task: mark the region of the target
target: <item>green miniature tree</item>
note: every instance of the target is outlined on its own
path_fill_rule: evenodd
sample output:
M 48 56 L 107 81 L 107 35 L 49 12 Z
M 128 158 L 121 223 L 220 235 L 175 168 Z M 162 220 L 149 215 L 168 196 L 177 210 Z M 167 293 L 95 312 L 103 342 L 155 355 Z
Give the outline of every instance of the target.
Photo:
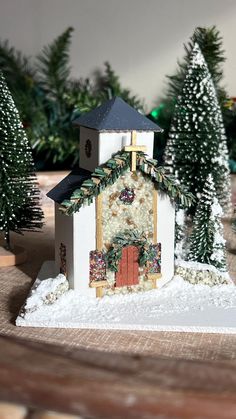
M 120 97 L 131 106 L 143 113 L 144 113 L 144 105 L 143 100 L 140 100 L 138 96 L 133 94 L 128 88 L 124 88 L 121 84 L 119 76 L 117 75 L 109 62 L 104 62 L 105 69 L 103 73 L 97 75 L 96 85 L 97 95 L 100 96 L 102 101 L 109 99 L 115 96 L 119 96 Z
M 225 241 L 223 237 L 223 227 L 220 218 L 222 215 L 222 209 L 217 199 L 212 175 L 210 174 L 207 178 L 201 197 L 198 203 L 196 212 L 193 223 L 193 229 L 189 239 L 189 250 L 188 259 L 197 262 L 209 264 L 214 266 L 221 271 L 226 271 Z
M 38 55 L 35 63 L 29 58 L 13 47 L 6 41 L 0 40 L 0 65 L 15 102 L 35 154 L 37 164 L 39 169 L 51 168 L 52 164 L 56 168 L 74 167 L 79 161 L 79 135 L 78 130 L 74 129 L 72 122 L 83 113 L 93 109 L 108 99 L 114 96 L 120 96 L 128 103 L 139 110 L 144 112 L 142 101 L 128 89 L 122 87 L 121 82 L 109 63 L 105 62 L 105 68 L 93 79 L 84 78 L 75 79 L 71 77 L 70 49 L 73 31 L 73 27 L 69 27 L 45 47 Z
M 190 62 L 193 48 L 197 42 L 206 62 L 216 89 L 218 97 L 222 105 L 227 97 L 226 91 L 224 89 L 221 84 L 223 77 L 223 70 L 222 66 L 226 59 L 225 56 L 225 52 L 223 48 L 222 36 L 216 26 L 212 26 L 207 28 L 203 27 L 197 27 L 195 30 L 188 43 L 184 44 L 185 55 L 182 61 L 178 61 L 178 67 L 175 75 L 168 76 L 169 82 L 167 93 L 168 97 L 173 99 L 174 101 L 182 91 L 185 78 Z
M 222 80 L 224 75 L 223 70 L 223 65 L 226 59 L 223 47 L 223 39 L 218 29 L 214 26 L 208 27 L 197 27 L 187 43 L 184 44 L 184 54 L 183 59 L 178 60 L 176 72 L 172 75 L 167 76 L 168 82 L 165 96 L 162 100 L 158 107 L 154 108 L 149 116 L 165 130 L 158 135 L 157 141 L 155 143 L 155 153 L 158 157 L 158 160 L 163 164 L 164 152 L 169 134 L 175 104 L 179 95 L 181 94 L 187 70 L 190 60 L 193 47 L 197 43 L 201 50 L 206 62 L 216 89 L 222 112 L 227 135 L 229 148 L 232 149 L 233 143 L 235 136 L 235 131 L 233 126 L 234 122 L 234 113 L 226 107 L 226 103 L 228 100 L 228 96 L 226 91 L 222 85 Z
M 185 257 L 186 246 L 185 245 L 187 234 L 187 229 L 185 223 L 186 222 L 185 217 L 185 210 L 182 208 L 178 208 L 177 206 L 175 215 L 175 257 L 178 259 L 184 259 Z
M 190 192 L 197 198 L 202 193 L 206 178 L 211 172 L 215 186 L 217 197 L 221 205 L 226 208 L 230 200 L 230 184 L 228 164 L 228 156 L 225 133 L 222 116 L 214 86 L 207 65 L 198 45 L 195 44 L 183 87 L 182 93 L 178 98 L 175 109 L 166 151 L 166 165 L 169 166 L 181 183 L 185 185 Z M 197 199 L 195 204 L 191 211 L 193 215 L 196 209 Z
M 10 250 L 10 230 L 20 234 L 24 230 L 37 230 L 42 227 L 42 222 L 43 214 L 39 206 L 39 191 L 37 187 L 36 178 L 34 171 L 31 149 L 20 119 L 19 114 L 15 106 L 13 99 L 1 72 L 0 75 L 0 229 L 4 234 L 6 248 Z

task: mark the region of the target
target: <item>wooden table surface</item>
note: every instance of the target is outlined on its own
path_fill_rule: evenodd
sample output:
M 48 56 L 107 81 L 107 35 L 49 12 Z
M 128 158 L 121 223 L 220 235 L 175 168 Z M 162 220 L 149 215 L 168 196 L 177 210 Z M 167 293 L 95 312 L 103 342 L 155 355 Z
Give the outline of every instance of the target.
M 20 308 L 24 302 L 31 286 L 44 260 L 53 259 L 54 255 L 54 231 L 53 208 L 50 200 L 46 199 L 44 191 L 49 189 L 63 177 L 66 173 L 54 173 L 50 174 L 44 173 L 39 178 L 43 196 L 43 205 L 46 217 L 46 223 L 42 233 L 27 233 L 23 236 L 14 235 L 14 242 L 26 247 L 29 255 L 28 262 L 18 267 L 0 268 L 0 333 L 3 335 L 23 338 L 27 340 L 45 342 L 61 345 L 72 348 L 87 348 L 110 352 L 144 354 L 149 354 L 169 358 L 192 360 L 227 361 L 236 359 L 236 336 L 232 335 L 215 334 L 159 332 L 91 330 L 30 328 L 16 327 L 14 322 Z M 228 224 L 226 224 L 226 233 L 229 244 L 232 249 L 236 249 L 236 234 L 232 233 Z M 229 265 L 233 277 L 236 278 L 236 255 L 231 252 L 228 256 Z M 236 178 L 234 178 L 234 192 L 236 183 Z
M 75 419 L 188 419 L 234 419 L 236 415 L 236 364 L 232 361 L 223 362 L 176 360 L 142 355 L 105 353 L 98 351 L 69 349 L 65 347 L 60 349 L 51 345 L 6 338 L 0 337 L 0 400 L 4 400 L 4 404 L 0 404 L 0 419 L 52 419 L 47 410 L 52 410 L 76 415 Z M 5 402 L 16 403 L 15 410 L 16 415 L 12 417 L 12 404 L 7 406 Z M 53 418 L 58 419 L 60 416 L 54 414 Z M 36 412 L 36 416 L 31 414 L 32 410 Z M 68 419 L 67 415 L 60 419 Z

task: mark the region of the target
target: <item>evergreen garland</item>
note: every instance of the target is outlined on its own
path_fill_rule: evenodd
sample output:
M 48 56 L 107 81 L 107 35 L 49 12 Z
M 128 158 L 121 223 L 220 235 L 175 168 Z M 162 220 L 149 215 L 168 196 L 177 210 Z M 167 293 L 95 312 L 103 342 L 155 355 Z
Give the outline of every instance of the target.
M 42 51 L 37 58 L 37 69 L 39 81 L 46 93 L 57 102 L 61 109 L 65 104 L 63 99 L 64 95 L 67 90 L 67 86 L 70 79 L 69 51 L 73 29 L 71 26 L 58 37 L 50 44 L 44 47 Z
M 139 231 L 133 230 L 127 230 L 122 233 L 117 234 L 114 238 L 111 246 L 105 256 L 108 269 L 114 272 L 118 272 L 119 263 L 121 259 L 122 255 L 122 249 L 127 246 L 133 245 L 139 247 L 139 265 L 143 267 L 150 258 L 150 252 L 153 252 L 148 243 L 147 238 L 144 233 L 141 235 Z
M 210 172 L 212 175 L 216 190 L 217 196 L 221 205 L 226 209 L 230 199 L 230 186 L 229 181 L 228 158 L 225 133 L 221 111 L 219 106 L 215 89 L 210 74 L 203 56 L 197 44 L 195 44 L 192 53 L 182 92 L 177 101 L 170 132 L 170 137 L 167 145 L 166 154 L 166 165 L 171 168 L 177 178 L 196 198 L 201 194 L 206 178 Z M 195 204 L 192 208 L 192 214 L 196 209 L 197 200 Z
M 31 150 L 17 110 L 12 97 L 1 72 L 0 73 L 0 228 L 4 233 L 7 248 L 10 248 L 10 241 L 9 236 L 10 230 L 20 234 L 24 230 L 39 230 L 42 226 L 43 213 L 39 207 L 39 189 L 37 188 L 36 177 L 34 173 L 34 169 Z
M 113 184 L 121 174 L 125 172 L 130 166 L 130 153 L 122 151 L 115 154 L 105 164 L 98 166 L 92 174 L 90 179 L 85 180 L 82 184 L 80 188 L 75 190 L 69 199 L 65 200 L 61 203 L 60 210 L 66 214 L 70 215 L 78 211 L 82 205 L 86 204 L 88 205 L 93 202 L 93 198 L 103 191 L 107 186 Z M 151 177 L 154 183 L 156 183 L 158 188 L 168 194 L 170 198 L 181 204 L 184 207 L 189 207 L 192 203 L 194 199 L 193 195 L 177 183 L 173 176 L 166 174 L 164 167 L 158 167 L 158 164 L 156 160 L 147 158 L 144 153 L 137 153 L 137 164 L 139 169 L 145 174 Z
M 79 210 L 84 203 L 88 205 L 93 202 L 93 198 L 95 197 L 105 189 L 105 187 L 114 183 L 122 173 L 128 169 L 130 162 L 130 157 L 129 153 L 122 152 L 117 154 L 116 154 L 103 165 L 97 167 L 93 173 L 91 174 L 91 178 L 84 181 L 79 189 L 76 189 L 72 194 L 69 200 L 65 200 L 61 203 L 60 210 L 68 215 L 70 215 Z
M 121 97 L 132 106 L 143 112 L 143 102 L 128 89 L 122 87 L 120 79 L 107 61 L 105 67 L 95 79 L 72 79 L 70 72 L 70 57 L 69 52 L 72 38 L 73 28 L 69 27 L 61 34 L 41 50 L 34 64 L 30 59 L 9 45 L 7 41 L 0 41 L 0 65 L 12 94 L 37 159 L 39 169 L 46 168 L 62 168 L 75 166 L 79 159 L 79 132 L 73 126 L 72 122 L 83 113 L 91 110 L 100 105 L 108 99 L 116 95 Z
M 157 186 L 157 188 L 166 193 L 171 199 L 184 208 L 188 208 L 194 203 L 195 199 L 192 193 L 187 190 L 185 186 L 180 184 L 173 175 L 168 174 L 166 170 L 163 166 L 158 166 L 157 160 L 148 158 L 144 153 L 140 152 L 137 155 L 137 161 L 139 169 L 145 174 L 149 175 Z
M 214 266 L 221 271 L 226 271 L 225 241 L 223 238 L 223 227 L 219 218 L 222 216 L 222 210 L 218 202 L 212 176 L 210 174 L 207 178 L 197 208 L 193 223 L 193 229 L 189 239 L 189 252 L 188 259 L 197 262 L 209 264 Z
M 120 97 L 131 106 L 140 111 L 140 112 L 144 112 L 144 105 L 143 100 L 141 100 L 135 95 L 133 95 L 129 89 L 122 87 L 120 80 L 118 76 L 115 72 L 110 63 L 106 61 L 104 64 L 105 68 L 104 73 L 99 75 L 96 81 L 96 88 L 97 94 L 103 98 L 103 101 L 110 99 L 115 96 Z

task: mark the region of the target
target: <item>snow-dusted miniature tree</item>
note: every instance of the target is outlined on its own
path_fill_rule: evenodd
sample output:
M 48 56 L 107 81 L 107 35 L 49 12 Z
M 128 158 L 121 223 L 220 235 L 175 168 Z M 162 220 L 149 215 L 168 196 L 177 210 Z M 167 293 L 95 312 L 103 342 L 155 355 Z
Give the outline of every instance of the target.
M 182 94 L 178 97 L 175 109 L 166 151 L 166 166 L 169 166 L 179 180 L 184 185 L 198 198 L 203 190 L 205 180 L 210 172 L 212 175 L 216 190 L 216 194 L 222 207 L 226 208 L 230 200 L 230 190 L 228 162 L 228 156 L 225 133 L 221 111 L 218 102 L 216 91 L 206 63 L 198 45 L 195 43 L 192 53 L 183 87 Z M 195 212 L 197 200 L 193 212 Z
M 175 226 L 175 257 L 178 259 L 184 259 L 185 250 L 186 232 L 185 217 L 185 213 L 184 209 L 180 208 L 179 207 L 176 211 Z
M 42 223 L 43 213 L 39 206 L 39 189 L 37 188 L 36 177 L 34 172 L 34 168 L 31 149 L 17 110 L 15 104 L 1 72 L 0 73 L 0 231 L 3 231 L 7 250 L 10 248 L 10 238 L 9 236 L 10 230 L 20 234 L 23 230 L 36 230 L 42 227 Z
M 189 252 L 188 259 L 197 262 L 209 264 L 214 266 L 221 271 L 226 271 L 225 241 L 222 234 L 223 232 L 223 227 L 221 222 L 222 210 L 217 198 L 212 175 L 210 174 L 207 179 L 197 206 L 196 213 L 193 222 L 193 229 L 189 239 Z
M 236 234 L 236 206 L 235 204 L 234 209 L 233 217 L 232 224 L 232 229 Z

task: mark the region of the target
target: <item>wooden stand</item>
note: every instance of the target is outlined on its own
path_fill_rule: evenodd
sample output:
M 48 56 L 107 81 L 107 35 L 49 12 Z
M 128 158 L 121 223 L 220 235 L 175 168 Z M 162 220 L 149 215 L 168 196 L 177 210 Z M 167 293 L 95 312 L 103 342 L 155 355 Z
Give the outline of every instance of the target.
M 160 273 L 156 273 L 152 274 L 147 274 L 147 279 L 151 281 L 152 283 L 152 288 L 157 288 L 157 283 L 156 285 L 157 280 L 161 278 L 162 276 L 162 274 Z
M 7 250 L 3 247 L 0 247 L 0 267 L 4 267 L 17 265 L 21 264 L 25 262 L 27 258 L 27 254 L 26 250 L 22 247 L 18 246 L 16 246 L 11 250 Z
M 92 288 L 96 288 L 96 296 L 97 298 L 101 298 L 103 295 L 103 288 L 107 286 L 108 286 L 108 282 L 106 280 L 103 280 L 99 281 L 95 281 L 91 283 L 90 282 L 90 287 Z

